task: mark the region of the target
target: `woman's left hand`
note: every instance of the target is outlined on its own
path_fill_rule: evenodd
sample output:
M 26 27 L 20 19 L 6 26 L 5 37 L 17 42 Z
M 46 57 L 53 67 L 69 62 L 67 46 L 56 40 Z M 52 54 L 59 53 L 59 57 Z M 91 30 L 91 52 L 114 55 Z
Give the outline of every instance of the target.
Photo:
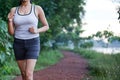
M 30 27 L 29 29 L 29 33 L 30 32 L 34 34 L 38 33 L 38 30 L 33 27 Z

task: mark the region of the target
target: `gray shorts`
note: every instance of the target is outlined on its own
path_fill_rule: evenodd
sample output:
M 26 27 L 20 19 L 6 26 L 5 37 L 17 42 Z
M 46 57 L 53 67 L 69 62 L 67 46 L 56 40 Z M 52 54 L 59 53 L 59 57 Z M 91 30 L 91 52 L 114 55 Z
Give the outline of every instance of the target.
M 13 47 L 16 60 L 20 60 L 31 59 L 38 59 L 39 54 L 40 50 L 40 41 L 39 37 L 36 38 L 24 40 L 15 38 L 14 39 Z

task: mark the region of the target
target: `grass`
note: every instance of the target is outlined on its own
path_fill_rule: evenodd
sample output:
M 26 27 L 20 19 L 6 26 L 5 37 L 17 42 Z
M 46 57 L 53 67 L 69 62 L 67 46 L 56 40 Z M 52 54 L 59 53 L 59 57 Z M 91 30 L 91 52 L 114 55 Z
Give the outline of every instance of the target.
M 62 58 L 63 58 L 63 56 L 60 51 L 56 50 L 51 50 L 47 51 L 43 51 L 40 55 L 37 62 L 35 69 L 35 70 L 39 70 L 47 67 L 56 63 Z
M 100 52 L 92 51 L 94 50 L 82 49 L 74 49 L 73 51 L 81 55 L 87 59 L 88 59 L 89 67 L 90 75 L 92 76 L 92 80 L 119 80 L 120 78 L 119 74 L 120 76 L 120 53 L 116 54 L 104 54 Z
M 7 64 L 3 67 L 1 68 L 5 70 L 2 70 L 0 77 L 0 80 L 12 80 L 16 75 L 20 74 L 20 72 L 16 62 L 15 63 L 15 59 L 14 62 L 12 59 L 10 62 L 6 62 Z
M 48 51 L 43 51 L 41 52 L 39 57 L 37 61 L 36 68 L 35 66 L 35 71 L 38 70 L 44 69 L 50 66 L 50 65 L 54 65 L 55 64 L 62 58 L 63 58 L 63 56 L 60 52 L 59 50 L 46 50 Z M 12 80 L 16 75 L 20 75 L 20 72 L 16 62 L 14 61 L 16 60 L 8 62 L 4 69 L 6 69 L 5 72 L 4 71 L 2 75 L 0 75 L 0 80 Z

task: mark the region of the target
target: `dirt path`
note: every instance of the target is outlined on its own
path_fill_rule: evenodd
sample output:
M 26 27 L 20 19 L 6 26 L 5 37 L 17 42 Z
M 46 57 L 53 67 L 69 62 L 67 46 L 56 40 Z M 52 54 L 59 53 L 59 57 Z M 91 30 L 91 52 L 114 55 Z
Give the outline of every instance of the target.
M 77 56 L 79 55 L 73 53 L 73 52 L 66 51 L 62 51 L 63 55 L 64 53 L 64 58 L 58 63 L 54 65 L 49 67 L 49 68 L 34 72 L 34 80 L 82 80 L 84 78 L 85 78 L 84 80 L 89 80 L 87 79 L 86 79 L 88 76 L 88 72 L 87 67 L 88 65 L 86 60 L 80 56 Z M 14 79 L 15 80 L 22 80 L 21 77 L 22 76 L 19 76 Z

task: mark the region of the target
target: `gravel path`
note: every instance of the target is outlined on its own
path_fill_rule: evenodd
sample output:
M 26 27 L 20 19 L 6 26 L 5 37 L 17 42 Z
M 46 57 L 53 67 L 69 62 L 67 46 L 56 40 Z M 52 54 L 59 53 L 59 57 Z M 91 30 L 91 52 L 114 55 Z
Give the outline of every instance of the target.
M 81 80 L 85 79 L 83 80 L 88 80 L 88 72 L 87 67 L 88 65 L 87 60 L 78 55 L 73 53 L 74 52 L 66 51 L 62 51 L 63 55 L 64 53 L 64 58 L 58 63 L 45 69 L 39 71 L 35 71 L 34 74 L 34 80 Z M 19 76 L 14 79 L 15 80 L 22 80 L 21 77 L 22 76 Z

